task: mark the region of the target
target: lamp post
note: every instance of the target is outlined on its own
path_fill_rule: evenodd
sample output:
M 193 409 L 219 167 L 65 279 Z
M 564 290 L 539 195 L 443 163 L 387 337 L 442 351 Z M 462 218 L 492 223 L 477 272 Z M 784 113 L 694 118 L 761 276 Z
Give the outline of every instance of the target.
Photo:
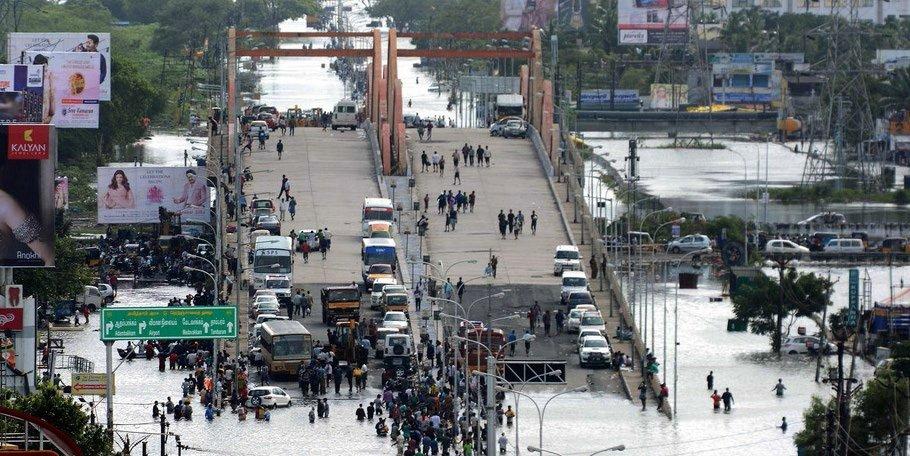
M 221 401 L 221 389 L 219 384 L 218 371 L 218 362 L 220 347 L 220 339 L 215 339 L 213 342 L 213 352 L 212 375 L 214 394 L 215 407 L 220 409 Z M 201 273 L 209 277 L 212 280 L 214 288 L 218 286 L 216 278 L 211 274 L 201 269 L 184 266 L 183 271 L 192 271 Z
M 515 400 L 515 454 L 519 455 L 520 451 L 518 425 L 519 412 L 518 411 L 519 397 L 516 393 Z M 561 372 L 556 370 L 553 370 L 538 374 L 525 380 L 520 386 L 519 390 L 532 381 L 545 376 L 556 374 L 560 374 Z M 475 375 L 484 375 L 503 382 L 509 385 L 509 390 L 514 390 L 514 384 L 501 376 L 494 374 L 479 372 L 474 372 Z
M 490 378 L 486 382 L 486 404 L 487 428 L 487 454 L 490 455 L 496 454 L 496 421 L 493 417 L 495 411 L 494 404 L 494 383 Z M 489 355 L 487 358 L 487 372 L 492 375 L 496 370 L 496 356 L 490 347 L 480 342 L 458 336 L 453 339 L 463 341 L 467 343 L 473 343 L 486 349 Z M 490 322 L 495 321 L 520 317 L 517 313 L 513 315 L 496 319 Z M 498 353 L 508 345 L 519 342 L 519 339 L 505 344 L 499 349 Z M 477 436 L 480 437 L 479 420 L 478 425 Z
M 733 150 L 730 150 L 733 154 L 737 156 L 743 161 L 744 179 L 743 184 L 743 188 L 744 192 L 747 191 L 747 186 L 748 182 L 747 175 L 747 162 L 744 156 L 738 152 Z M 748 222 L 743 216 L 744 222 L 744 252 L 745 262 L 747 265 L 749 261 L 748 252 Z M 748 198 L 747 193 L 743 198 Z
M 680 263 L 687 257 L 711 252 L 710 248 L 687 253 L 675 261 L 676 273 L 676 282 L 674 302 L 674 355 L 673 392 L 673 414 L 677 415 L 678 377 L 678 348 L 679 344 L 678 337 L 678 302 L 679 280 L 680 273 L 679 270 Z
M 580 387 L 558 393 L 548 398 L 541 410 L 534 398 L 527 394 L 522 392 L 511 390 L 512 393 L 523 396 L 529 399 L 535 406 L 537 408 L 539 420 L 539 443 L 537 447 L 529 446 L 528 451 L 543 453 L 543 425 L 546 409 L 550 402 L 554 399 L 565 394 L 586 392 L 589 389 L 585 386 Z M 496 387 L 497 390 L 506 392 L 510 391 L 502 387 Z
M 622 444 L 611 447 L 593 452 L 588 456 L 594 456 L 601 453 L 613 451 L 624 451 L 626 447 Z M 528 446 L 528 450 L 534 452 L 538 452 L 550 454 L 558 456 L 563 456 L 559 453 L 537 447 L 533 446 Z

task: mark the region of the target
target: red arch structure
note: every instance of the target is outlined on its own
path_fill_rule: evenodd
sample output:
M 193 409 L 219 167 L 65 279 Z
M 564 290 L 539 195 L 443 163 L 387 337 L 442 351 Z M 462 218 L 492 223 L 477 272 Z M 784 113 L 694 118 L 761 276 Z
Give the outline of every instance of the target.
M 382 154 L 382 166 L 384 174 L 404 174 L 408 160 L 402 109 L 402 90 L 397 70 L 399 57 L 453 58 L 505 58 L 528 59 L 521 71 L 521 85 L 530 123 L 536 127 L 552 161 L 555 154 L 557 139 L 553 122 L 552 83 L 543 79 L 540 35 L 537 30 L 526 32 L 459 32 L 455 33 L 399 32 L 395 29 L 388 29 L 388 46 L 385 66 L 382 61 L 381 34 L 377 28 L 367 32 L 287 32 L 236 30 L 230 27 L 228 34 L 228 111 L 232 116 L 236 114 L 235 80 L 236 62 L 238 57 L 359 57 L 371 59 L 368 70 L 367 114 L 374 128 Z M 277 40 L 309 37 L 372 38 L 372 49 L 293 49 L 267 48 L 245 49 L 236 47 L 239 37 L 271 37 Z M 397 49 L 397 38 L 414 38 L 440 40 L 529 40 L 530 49 Z
M 57 454 L 64 456 L 83 456 L 82 450 L 70 436 L 48 422 L 38 417 L 16 410 L 0 407 L 0 418 L 21 423 L 23 432 L 12 435 L 0 434 L 0 442 L 17 445 L 21 450 L 29 452 L 10 453 L 14 454 L 31 454 L 30 450 L 45 451 L 49 449 L 55 450 Z

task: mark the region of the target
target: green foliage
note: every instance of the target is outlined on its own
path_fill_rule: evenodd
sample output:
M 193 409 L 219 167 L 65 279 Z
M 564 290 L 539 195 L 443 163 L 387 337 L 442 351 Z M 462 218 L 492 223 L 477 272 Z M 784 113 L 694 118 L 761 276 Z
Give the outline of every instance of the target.
M 624 89 L 637 89 L 641 93 L 649 93 L 650 85 L 653 81 L 653 71 L 649 69 L 638 68 L 630 67 L 625 70 L 619 79 L 618 86 Z
M 828 303 L 827 291 L 831 284 L 827 279 L 811 273 L 798 273 L 790 268 L 783 276 L 783 302 L 780 301 L 781 287 L 779 283 L 765 276 L 760 276 L 742 287 L 733 297 L 733 309 L 737 319 L 748 321 L 752 333 L 763 335 L 771 335 L 772 349 L 777 350 L 780 340 L 777 319 L 803 317 L 811 316 L 823 310 Z
M 64 233 L 57 233 L 55 240 L 55 268 L 20 269 L 15 272 L 17 282 L 23 284 L 25 295 L 34 295 L 37 301 L 45 303 L 71 298 L 82 291 L 84 286 L 90 284 L 93 278 L 93 273 L 85 264 L 85 257 L 83 252 L 77 249 L 77 245 Z
M 876 86 L 874 90 L 879 102 L 878 104 L 881 110 L 880 114 L 882 114 L 894 111 L 906 110 L 910 111 L 910 68 L 901 68 L 892 72 Z
M 35 392 L 26 396 L 18 396 L 4 397 L 0 402 L 3 406 L 27 413 L 45 420 L 65 433 L 75 441 L 86 455 L 101 456 L 113 455 L 112 445 L 101 426 L 90 424 L 89 417 L 80 405 L 70 397 L 63 396 L 59 390 L 47 382 L 38 386 Z
M 22 7 L 22 16 L 19 31 L 28 32 L 108 32 L 111 28 L 112 14 L 99 0 L 71 0 L 64 3 L 60 3 L 47 1 L 34 8 Z
M 847 203 L 858 202 L 870 202 L 903 205 L 910 203 L 910 196 L 904 189 L 891 191 L 873 192 L 859 189 L 847 188 L 836 190 L 830 182 L 806 187 L 796 186 L 776 188 L 769 188 L 769 198 L 785 204 L 797 204 L 809 202 Z M 750 192 L 750 197 L 755 198 L 757 194 Z
M 833 406 L 833 400 L 827 406 L 818 396 L 812 396 L 809 407 L 803 413 L 804 429 L 796 434 L 794 438 L 794 442 L 801 451 L 800 454 L 807 456 L 820 456 L 825 454 L 825 440 L 826 414 L 828 408 Z
M 159 26 L 155 31 L 153 38 L 152 47 L 160 53 L 174 57 L 190 55 L 194 51 L 203 49 L 208 43 L 210 38 L 225 31 L 232 11 L 233 3 L 229 0 L 169 0 L 161 7 L 158 17 Z
M 392 17 L 399 29 L 406 30 L 444 32 L 469 31 L 483 32 L 496 31 L 500 28 L 499 2 L 492 2 L 488 0 L 438 0 L 430 2 L 415 0 L 377 0 L 367 9 L 373 17 Z

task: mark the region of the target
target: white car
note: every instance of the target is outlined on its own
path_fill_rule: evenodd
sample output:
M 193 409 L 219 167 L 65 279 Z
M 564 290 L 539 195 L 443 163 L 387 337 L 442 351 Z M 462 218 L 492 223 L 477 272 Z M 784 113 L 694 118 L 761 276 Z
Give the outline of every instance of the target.
M 599 331 L 604 335 L 606 330 L 604 320 L 599 311 L 591 312 L 590 311 L 584 313 L 581 318 L 578 328 L 579 332 L 594 330 Z
M 821 345 L 821 341 L 820 337 L 814 336 L 796 336 L 792 337 L 788 337 L 783 340 L 781 347 L 781 352 L 789 354 L 806 354 L 815 352 Z M 827 343 L 827 348 L 824 353 L 831 353 L 836 352 L 837 348 L 833 343 Z
M 861 239 L 847 238 L 840 238 L 838 239 L 832 239 L 827 242 L 824 247 L 824 252 L 837 253 L 862 253 L 865 251 L 865 247 Z
M 397 285 L 398 281 L 394 278 L 388 277 L 384 277 L 375 279 L 374 281 L 370 296 L 370 309 L 375 310 L 380 308 L 382 293 L 386 286 Z
M 774 239 L 767 242 L 765 246 L 765 253 L 770 254 L 782 254 L 797 255 L 808 254 L 809 250 L 807 247 L 801 246 L 791 241 L 782 239 Z
M 605 337 L 586 337 L 579 349 L 579 360 L 581 368 L 594 365 L 600 365 L 609 366 L 612 358 L 612 351 Z
M 603 335 L 600 331 L 596 330 L 586 330 L 584 331 L 580 331 L 578 336 L 576 340 L 576 351 L 580 351 L 580 347 L 581 347 L 585 338 L 590 337 L 603 337 Z
M 390 311 L 385 313 L 382 323 L 382 327 L 389 328 L 407 329 L 409 327 L 409 323 L 407 317 L 404 312 L 398 311 Z
M 580 305 L 569 311 L 568 315 L 565 321 L 565 328 L 568 333 L 578 332 L 581 321 L 581 319 L 585 312 L 594 311 L 597 309 L 592 305 Z
M 266 289 L 260 289 L 255 292 L 253 299 L 254 303 L 260 296 L 271 296 L 276 298 L 277 300 L 277 294 L 274 290 Z
M 676 254 L 695 251 L 703 251 L 709 252 L 711 249 L 711 241 L 707 236 L 699 234 L 689 235 L 672 241 L 668 243 L 667 252 Z
M 292 406 L 291 397 L 280 387 L 266 386 L 261 386 L 250 389 L 248 396 L 248 405 L 254 407 L 260 405 L 264 407 L 271 408 L 282 406 Z
M 563 300 L 567 297 L 569 293 L 584 291 L 589 291 L 587 278 L 584 272 L 580 271 L 562 271 L 561 288 L 561 296 Z
M 554 275 L 559 275 L 564 271 L 568 270 L 577 271 L 581 269 L 581 256 L 578 247 L 572 245 L 558 245 L 554 255 Z

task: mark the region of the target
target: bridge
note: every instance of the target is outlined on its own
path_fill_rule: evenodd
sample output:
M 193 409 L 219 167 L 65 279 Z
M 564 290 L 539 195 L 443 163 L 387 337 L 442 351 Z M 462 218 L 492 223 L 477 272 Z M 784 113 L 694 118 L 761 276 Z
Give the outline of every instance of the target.
M 711 113 L 693 112 L 643 111 L 601 111 L 579 110 L 577 114 L 577 129 L 582 132 L 603 131 L 642 132 L 706 133 L 725 134 L 752 134 L 772 132 L 776 130 L 777 112 L 715 112 Z

